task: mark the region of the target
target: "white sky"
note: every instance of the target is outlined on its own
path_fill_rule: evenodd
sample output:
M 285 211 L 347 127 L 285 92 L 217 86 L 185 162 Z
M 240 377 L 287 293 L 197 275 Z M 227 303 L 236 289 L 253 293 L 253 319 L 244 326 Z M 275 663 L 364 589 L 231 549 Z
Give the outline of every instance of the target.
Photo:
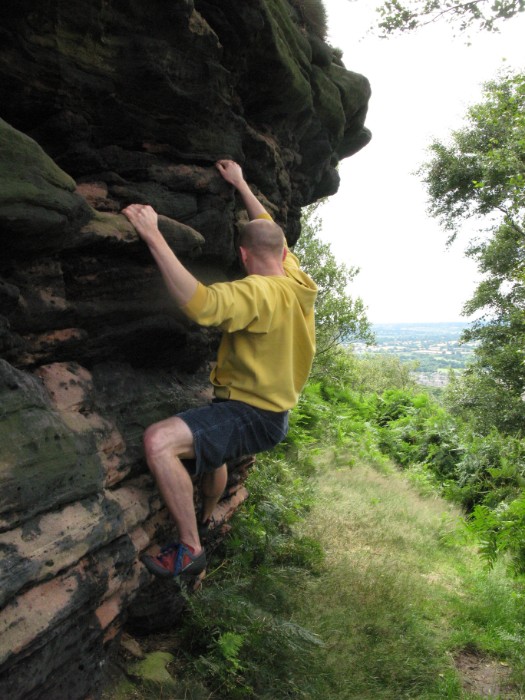
M 468 107 L 480 100 L 482 83 L 493 78 L 502 66 L 525 68 L 525 13 L 503 24 L 499 35 L 480 33 L 471 37 L 471 45 L 467 46 L 461 38 L 454 38 L 452 28 L 446 24 L 434 25 L 418 32 L 391 39 L 380 39 L 366 33 L 374 20 L 378 0 L 324 0 L 328 15 L 330 45 L 341 48 L 346 69 L 366 75 L 371 84 L 372 94 L 366 124 L 373 134 L 372 142 L 356 155 L 342 161 L 339 167 L 341 182 L 339 191 L 319 210 L 323 223 L 322 239 L 328 241 L 337 260 L 361 269 L 349 291 L 354 296 L 361 296 L 368 308 L 368 317 L 373 323 L 392 322 L 434 322 L 468 320 L 460 315 L 464 303 L 473 293 L 478 277 L 475 264 L 463 255 L 468 235 L 446 250 L 447 233 L 426 212 L 426 192 L 414 173 L 427 157 L 426 150 L 434 136 L 445 140 L 452 130 L 459 128 Z

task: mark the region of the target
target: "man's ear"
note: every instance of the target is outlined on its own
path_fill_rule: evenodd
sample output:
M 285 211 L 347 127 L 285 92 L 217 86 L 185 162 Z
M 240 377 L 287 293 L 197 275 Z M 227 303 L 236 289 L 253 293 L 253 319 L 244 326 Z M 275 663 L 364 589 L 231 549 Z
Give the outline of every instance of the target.
M 283 263 L 286 258 L 288 253 L 288 248 L 285 246 L 283 249 L 282 259 Z
M 248 254 L 247 249 L 242 246 L 239 246 L 239 255 L 244 266 L 246 264 L 247 256 Z

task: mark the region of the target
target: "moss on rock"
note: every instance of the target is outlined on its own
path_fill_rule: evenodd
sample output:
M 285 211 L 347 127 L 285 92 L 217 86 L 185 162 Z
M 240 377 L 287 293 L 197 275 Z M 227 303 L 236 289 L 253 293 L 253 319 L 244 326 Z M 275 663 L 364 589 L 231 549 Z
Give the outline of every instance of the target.
M 165 667 L 176 658 L 170 653 L 159 651 L 148 653 L 145 658 L 131 664 L 128 668 L 128 673 L 134 678 L 147 685 L 155 687 L 159 693 L 163 691 L 172 691 L 176 689 L 177 683 Z
M 24 250 L 33 249 L 46 249 L 54 246 L 65 238 L 71 229 L 79 226 L 90 218 L 91 210 L 81 197 L 74 193 L 75 181 L 59 168 L 35 141 L 0 119 L 0 149 L 2 156 L 0 163 L 0 230 L 4 243 L 10 248 Z
M 331 79 L 327 76 L 323 70 L 313 65 L 312 70 L 312 86 L 315 99 L 315 107 L 321 121 L 326 128 L 327 132 L 331 135 L 335 143 L 339 143 L 343 135 L 346 119 L 342 104 L 340 91 Z

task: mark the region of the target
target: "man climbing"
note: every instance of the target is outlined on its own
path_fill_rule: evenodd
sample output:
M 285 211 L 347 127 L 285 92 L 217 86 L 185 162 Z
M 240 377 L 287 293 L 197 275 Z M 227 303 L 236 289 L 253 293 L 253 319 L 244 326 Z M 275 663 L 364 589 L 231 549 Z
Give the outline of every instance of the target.
M 242 199 L 250 220 L 243 228 L 239 243 L 239 255 L 247 276 L 240 280 L 203 286 L 182 264 L 167 244 L 158 228 L 156 212 L 148 205 L 132 204 L 122 211 L 149 247 L 170 293 L 186 315 L 201 325 L 218 327 L 223 331 L 216 364 L 210 375 L 215 397 L 211 404 L 186 411 L 150 426 L 144 436 L 146 459 L 166 505 L 177 527 L 180 541 L 164 547 L 158 556 L 144 555 L 143 561 L 150 572 L 161 577 L 198 574 L 206 568 L 206 556 L 199 537 L 224 491 L 227 480 L 227 461 L 270 449 L 285 438 L 288 427 L 288 412 L 296 403 L 309 374 L 315 350 L 314 314 L 313 309 L 317 291 L 316 285 L 299 267 L 297 259 L 287 248 L 283 232 L 251 191 L 238 164 L 229 160 L 219 160 L 216 166 L 223 178 L 236 188 Z M 195 474 L 201 476 L 203 507 L 199 524 L 194 511 L 192 478 Z M 187 463 L 181 460 L 194 460 L 195 472 L 190 474 Z

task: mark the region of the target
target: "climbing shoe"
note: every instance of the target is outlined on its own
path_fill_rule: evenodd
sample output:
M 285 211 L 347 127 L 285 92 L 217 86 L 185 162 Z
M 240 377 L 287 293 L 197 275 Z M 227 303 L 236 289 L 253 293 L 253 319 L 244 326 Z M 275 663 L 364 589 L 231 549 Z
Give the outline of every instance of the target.
M 206 567 L 206 554 L 204 549 L 196 556 L 193 549 L 183 543 L 173 543 L 162 548 L 158 556 L 144 555 L 142 560 L 147 569 L 153 574 L 157 576 L 166 578 L 173 577 L 177 577 L 181 575 L 195 576 L 201 573 Z

